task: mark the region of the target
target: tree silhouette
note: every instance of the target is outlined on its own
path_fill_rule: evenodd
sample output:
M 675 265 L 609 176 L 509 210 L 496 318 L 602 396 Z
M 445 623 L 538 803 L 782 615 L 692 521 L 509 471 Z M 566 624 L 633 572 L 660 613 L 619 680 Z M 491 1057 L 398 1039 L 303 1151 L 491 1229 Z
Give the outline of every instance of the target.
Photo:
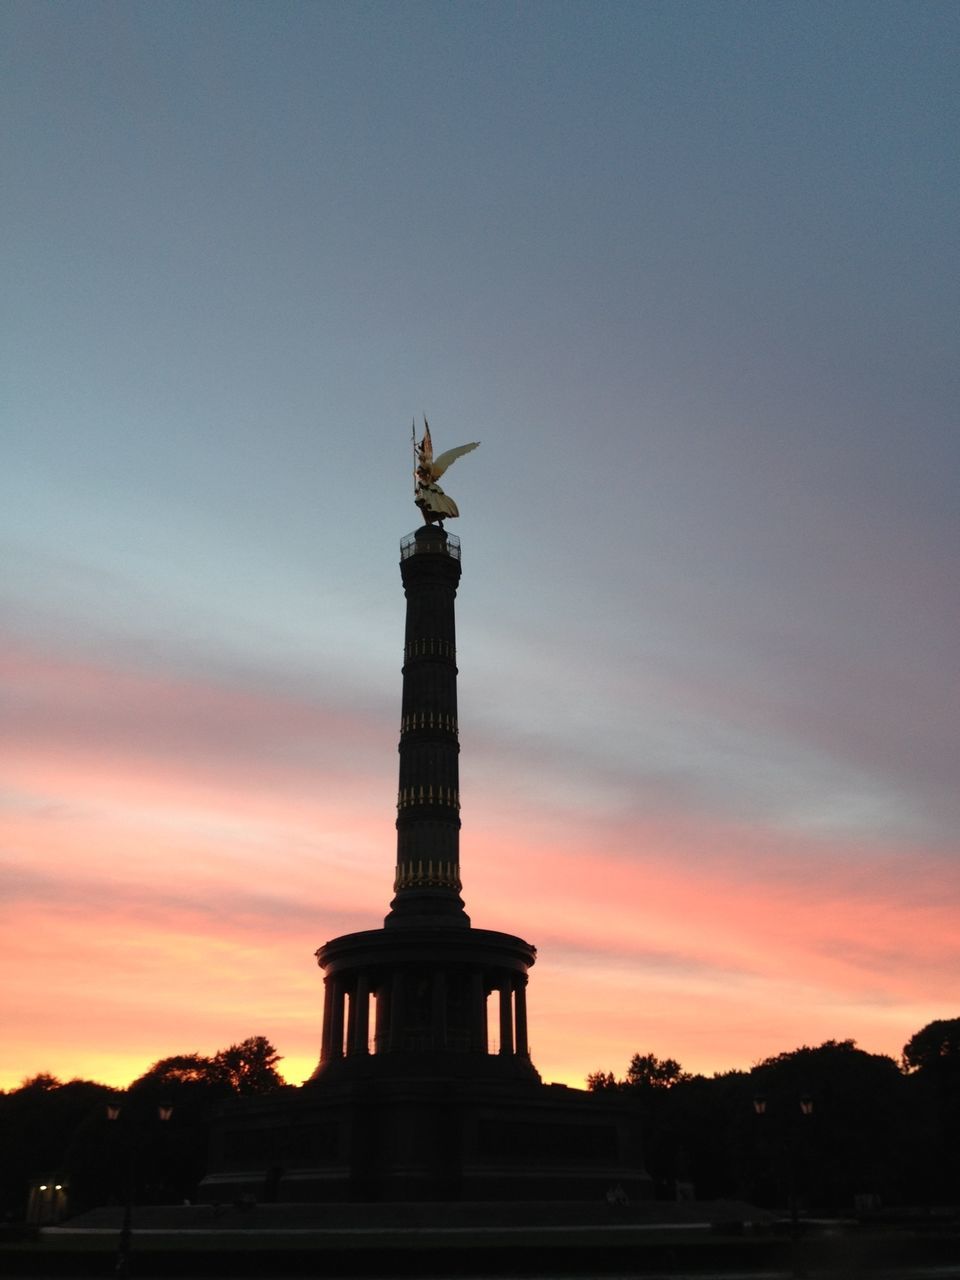
M 218 1052 L 213 1059 L 214 1072 L 232 1092 L 240 1095 L 263 1094 L 272 1092 L 284 1086 L 284 1082 L 276 1069 L 280 1056 L 268 1039 L 262 1036 L 254 1036 Z
M 173 1055 L 159 1060 L 129 1086 L 132 1091 L 141 1091 L 145 1089 L 179 1091 L 186 1086 L 211 1086 L 220 1083 L 220 1078 L 214 1067 L 214 1059 L 195 1053 Z
M 232 1095 L 264 1094 L 284 1087 L 284 1081 L 275 1067 L 282 1057 L 265 1036 L 251 1036 L 208 1057 L 195 1053 L 173 1055 L 157 1061 L 129 1087 L 131 1092 L 154 1095 L 167 1094 L 171 1101 L 192 1097 L 226 1097 Z
M 908 1041 L 903 1050 L 903 1064 L 908 1071 L 933 1070 L 960 1071 L 960 1017 L 947 1020 L 936 1020 L 926 1025 Z
M 591 1092 L 616 1091 L 622 1088 L 623 1082 L 617 1080 L 613 1073 L 608 1071 L 599 1071 L 588 1074 L 586 1078 L 587 1089 Z
M 933 1202 L 956 1201 L 960 1194 L 960 1018 L 930 1022 L 909 1040 L 903 1050 L 903 1064 L 907 1072 L 908 1104 L 918 1153 L 919 1181 L 924 1198 Z
M 630 1062 L 624 1079 L 617 1079 L 612 1072 L 597 1071 L 587 1075 L 587 1089 L 594 1092 L 615 1090 L 623 1092 L 667 1089 L 691 1078 L 673 1058 L 659 1059 L 656 1055 L 635 1053 Z
M 607 1070 L 591 1073 L 587 1082 L 590 1092 L 615 1090 L 634 1096 L 643 1110 L 645 1161 L 660 1195 L 670 1195 L 678 1182 L 693 1182 L 698 1197 L 739 1196 L 770 1207 L 784 1208 L 791 1194 L 825 1209 L 850 1212 L 858 1195 L 878 1196 L 887 1204 L 916 1196 L 933 1179 L 917 1180 L 925 1158 L 913 1131 L 928 1133 L 930 1116 L 948 1114 L 943 1106 L 937 1112 L 932 1097 L 919 1098 L 912 1110 L 908 1105 L 905 1078 L 894 1059 L 861 1051 L 852 1040 L 828 1041 L 817 1047 L 806 1046 L 768 1058 L 747 1072 L 731 1071 L 708 1078 L 686 1074 L 675 1059 L 635 1053 L 622 1080 Z M 936 1177 L 946 1184 L 946 1147 L 940 1144 Z M 766 1100 L 760 1115 L 754 1104 L 761 1095 Z M 807 1115 L 801 1108 L 801 1099 L 809 1099 Z M 921 1117 L 927 1116 L 926 1127 L 917 1127 Z
M 652 1054 L 634 1054 L 628 1067 L 626 1081 L 628 1087 L 634 1089 L 668 1089 L 679 1083 L 691 1079 L 689 1073 L 684 1072 L 678 1061 L 671 1058 L 661 1059 Z
M 47 1072 L 24 1080 L 20 1088 L 0 1095 L 0 1130 L 3 1136 L 3 1157 L 0 1163 L 0 1219 L 19 1218 L 24 1215 L 30 1181 L 42 1178 L 76 1184 L 76 1194 L 94 1200 L 102 1196 L 103 1185 L 93 1161 L 79 1158 L 78 1152 L 85 1142 L 82 1133 L 85 1122 L 98 1110 L 102 1113 L 111 1092 L 108 1087 L 91 1081 L 76 1079 L 63 1083 Z
M 879 1197 L 886 1202 L 903 1198 L 905 1165 L 903 1158 L 907 1136 L 903 1103 L 903 1078 L 896 1062 L 888 1056 L 871 1054 L 858 1048 L 853 1040 L 829 1040 L 816 1047 L 804 1046 L 762 1061 L 749 1073 L 752 1092 L 766 1099 L 764 1114 L 751 1118 L 746 1129 L 753 1137 L 743 1144 L 752 1154 L 755 1181 L 768 1177 L 767 1195 L 777 1194 L 782 1203 L 785 1189 L 790 1183 L 803 1200 L 832 1211 L 850 1210 L 857 1195 Z M 800 1108 L 805 1099 L 808 1115 Z
M 24 1078 L 17 1093 L 47 1093 L 62 1087 L 63 1082 L 55 1076 L 46 1072 L 42 1072 L 30 1077 Z
M 207 1056 L 195 1052 L 173 1055 L 159 1060 L 129 1086 L 128 1095 L 140 1109 L 148 1109 L 163 1104 L 173 1107 L 171 1122 L 153 1136 L 155 1141 L 163 1144 L 164 1184 L 169 1198 L 192 1199 L 205 1171 L 210 1124 L 219 1106 L 231 1097 L 264 1094 L 286 1087 L 275 1067 L 281 1056 L 265 1036 L 253 1036 Z
M 23 1218 L 30 1180 L 57 1174 L 68 1186 L 72 1213 L 125 1195 L 125 1151 L 135 1139 L 141 1157 L 137 1162 L 136 1196 L 139 1201 L 178 1201 L 193 1197 L 205 1170 L 209 1124 L 218 1106 L 232 1096 L 262 1094 L 286 1087 L 276 1068 L 281 1056 L 265 1036 L 253 1036 L 208 1056 L 194 1052 L 171 1055 L 158 1060 L 123 1092 L 92 1081 L 74 1080 L 64 1083 L 51 1073 L 41 1072 L 24 1080 L 18 1089 L 0 1094 L 0 1130 L 3 1136 L 3 1159 L 0 1163 L 0 1218 Z M 160 1105 L 173 1107 L 171 1121 L 162 1125 L 152 1123 Z M 119 1104 L 119 1121 L 107 1119 L 107 1102 Z

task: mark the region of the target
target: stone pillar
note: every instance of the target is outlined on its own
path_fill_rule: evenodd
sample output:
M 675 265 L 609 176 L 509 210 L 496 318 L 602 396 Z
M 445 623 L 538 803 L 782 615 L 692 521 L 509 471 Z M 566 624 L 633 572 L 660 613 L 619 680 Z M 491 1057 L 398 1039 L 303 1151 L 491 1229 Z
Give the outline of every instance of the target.
M 333 1055 L 333 1047 L 330 1041 L 330 1023 L 333 1017 L 333 994 L 334 978 L 324 978 L 324 1030 L 320 1037 L 320 1062 L 329 1062 Z
M 525 1058 L 529 1057 L 526 1004 L 526 977 L 520 977 L 516 979 L 515 994 L 516 1049 L 516 1055 Z
M 488 1053 L 486 994 L 483 973 L 479 970 L 471 973 L 471 1049 L 477 1052 Z
M 346 1055 L 353 1054 L 354 1046 L 356 1019 L 356 1006 L 355 987 L 351 985 L 346 988 L 347 1009 L 346 1024 L 345 1051 Z
M 397 1052 L 402 1048 L 403 1024 L 405 1014 L 403 992 L 404 975 L 400 969 L 394 971 L 391 981 L 389 1047 L 391 1052 Z
M 330 1058 L 335 1059 L 343 1057 L 344 1027 L 344 1009 L 345 991 L 343 980 L 339 975 L 328 980 L 332 983 L 331 989 L 332 1003 L 330 1029 Z
M 362 973 L 357 976 L 354 992 L 351 997 L 351 1011 L 352 1033 L 350 1041 L 350 1052 L 366 1055 L 369 1051 L 369 980 L 366 973 Z
M 381 980 L 376 991 L 375 1053 L 386 1053 L 389 1048 L 390 1020 L 390 987 L 386 980 Z
M 500 1055 L 512 1055 L 514 1051 L 513 1040 L 512 993 L 512 983 L 510 978 L 503 978 L 499 989 L 500 1011 Z

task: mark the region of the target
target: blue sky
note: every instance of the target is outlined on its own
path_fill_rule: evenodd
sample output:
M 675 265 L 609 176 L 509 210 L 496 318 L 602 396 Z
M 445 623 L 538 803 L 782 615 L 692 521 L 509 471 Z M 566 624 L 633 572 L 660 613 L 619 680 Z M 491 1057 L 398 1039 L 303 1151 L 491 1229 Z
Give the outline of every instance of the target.
M 542 948 L 530 996 L 534 1051 L 547 1078 L 575 1079 L 641 1049 L 714 1070 L 834 1034 L 889 1053 L 956 999 L 957 783 L 958 325 L 957 8 L 941 3 L 106 3 L 7 3 L 3 11 L 4 469 L 0 489 L 8 700 L 3 868 L 10 881 L 9 970 L 26 976 L 4 1019 L 17 1027 L 0 1083 L 38 1069 L 122 1076 L 162 1054 L 270 1033 L 294 1070 L 315 1052 L 319 983 L 310 952 L 329 935 L 376 923 L 390 894 L 402 616 L 396 544 L 418 521 L 411 499 L 410 419 L 428 414 L 437 446 L 483 442 L 445 478 L 463 513 L 464 577 L 458 609 L 466 898 L 476 924 L 522 932 Z M 156 944 L 120 1013 L 101 976 L 150 918 Z M 162 972 L 170 993 L 134 1019 L 136 983 Z M 39 965 L 56 1000 L 39 1026 L 29 1002 Z M 87 1046 L 54 1010 L 83 1001 Z M 57 962 L 64 937 L 84 953 L 73 974 Z M 187 1013 L 198 964 L 217 977 Z

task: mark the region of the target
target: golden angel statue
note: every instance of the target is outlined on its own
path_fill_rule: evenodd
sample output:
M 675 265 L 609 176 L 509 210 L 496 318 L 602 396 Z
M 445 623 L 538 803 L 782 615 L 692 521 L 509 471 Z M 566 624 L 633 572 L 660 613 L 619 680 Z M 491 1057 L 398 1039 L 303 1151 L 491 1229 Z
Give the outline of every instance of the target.
M 437 522 L 441 524 L 444 519 L 459 517 L 459 512 L 456 503 L 444 492 L 436 482 L 456 459 L 478 447 L 479 442 L 472 442 L 446 451 L 434 458 L 429 426 L 425 417 L 423 440 L 417 445 L 415 423 L 413 430 L 413 440 L 415 456 L 415 503 L 420 508 L 427 524 Z

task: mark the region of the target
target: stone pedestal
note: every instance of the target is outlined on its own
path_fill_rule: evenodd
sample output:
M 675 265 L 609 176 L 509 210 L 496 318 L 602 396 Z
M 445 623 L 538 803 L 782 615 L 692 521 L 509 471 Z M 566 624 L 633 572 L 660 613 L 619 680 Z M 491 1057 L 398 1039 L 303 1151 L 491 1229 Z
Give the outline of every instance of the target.
M 211 1173 L 200 1188 L 203 1202 L 230 1203 L 239 1200 L 297 1202 L 338 1201 L 353 1202 L 602 1200 L 610 1190 L 620 1186 L 632 1201 L 651 1197 L 651 1188 L 641 1160 L 639 1116 L 620 1100 L 554 1086 L 461 1076 L 443 1062 L 437 1078 L 379 1078 L 375 1070 L 364 1077 L 232 1104 L 225 1109 L 217 1127 Z

